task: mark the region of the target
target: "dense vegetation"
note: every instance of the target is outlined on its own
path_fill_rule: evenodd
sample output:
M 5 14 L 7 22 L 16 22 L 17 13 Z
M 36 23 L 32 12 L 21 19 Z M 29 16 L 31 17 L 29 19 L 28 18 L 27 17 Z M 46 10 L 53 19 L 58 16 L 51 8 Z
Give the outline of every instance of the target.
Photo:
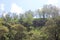
M 14 13 L 13 13 L 7 12 L 9 13 L 4 16 L 2 15 L 0 18 L 0 40 L 60 40 L 60 9 L 58 7 L 51 5 L 44 5 L 42 9 L 39 9 L 35 11 L 34 12 L 30 10 L 25 12 L 25 13 L 18 15 L 17 15 Z

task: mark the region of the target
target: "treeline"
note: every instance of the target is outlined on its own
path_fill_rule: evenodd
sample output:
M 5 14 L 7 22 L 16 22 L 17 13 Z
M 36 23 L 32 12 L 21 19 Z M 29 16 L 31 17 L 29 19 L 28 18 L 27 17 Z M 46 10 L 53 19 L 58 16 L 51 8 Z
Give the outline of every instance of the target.
M 3 14 L 0 18 L 0 40 L 60 40 L 60 9 L 58 7 L 51 5 L 44 5 L 42 8 L 35 11 L 34 12 L 30 10 L 25 12 L 25 13 L 17 15 L 16 13 L 12 13 L 8 12 L 8 14 L 4 15 Z

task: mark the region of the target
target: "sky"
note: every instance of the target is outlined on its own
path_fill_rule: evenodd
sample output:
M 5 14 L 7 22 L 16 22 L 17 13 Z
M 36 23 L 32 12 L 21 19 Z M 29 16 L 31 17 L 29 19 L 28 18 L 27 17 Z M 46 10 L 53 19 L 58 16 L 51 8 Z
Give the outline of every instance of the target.
M 50 4 L 60 7 L 60 0 L 0 0 L 0 13 L 4 11 L 8 12 L 17 13 L 17 14 L 22 13 L 26 11 L 30 10 L 34 11 L 43 7 L 43 5 L 49 4 L 48 5 Z

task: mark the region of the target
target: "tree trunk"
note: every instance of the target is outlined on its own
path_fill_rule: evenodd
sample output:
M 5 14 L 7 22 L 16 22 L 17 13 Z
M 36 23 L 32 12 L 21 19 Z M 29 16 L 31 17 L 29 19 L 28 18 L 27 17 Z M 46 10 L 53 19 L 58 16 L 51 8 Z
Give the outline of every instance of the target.
M 55 31 L 55 40 L 59 40 L 59 35 L 57 31 Z

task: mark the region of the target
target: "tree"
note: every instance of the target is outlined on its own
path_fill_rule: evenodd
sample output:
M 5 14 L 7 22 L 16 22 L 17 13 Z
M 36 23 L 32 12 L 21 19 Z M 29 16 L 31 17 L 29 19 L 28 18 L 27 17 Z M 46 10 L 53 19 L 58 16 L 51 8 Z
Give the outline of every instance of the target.
M 42 18 L 42 10 L 40 9 L 38 9 L 37 12 L 39 18 Z
M 0 40 L 7 40 L 8 39 L 7 35 L 9 31 L 9 29 L 1 23 L 4 23 L 4 20 L 2 19 L 0 19 Z
M 60 28 L 53 19 L 49 19 L 46 23 L 46 26 L 44 30 L 46 34 L 47 32 L 48 38 L 48 40 L 60 40 L 59 38 L 60 32 L 59 33 Z
M 59 8 L 55 7 L 57 6 L 49 5 L 44 5 L 42 9 L 42 13 L 44 18 L 45 16 L 48 17 L 53 17 L 53 18 L 57 16 L 59 16 Z
M 16 23 L 18 22 L 18 15 L 15 14 L 17 13 L 13 13 L 12 16 L 12 21 Z
M 30 9 L 29 11 L 25 12 L 25 17 L 24 22 L 25 22 L 27 27 L 31 25 L 32 25 L 33 17 L 33 13 Z
M 14 40 L 24 40 L 22 39 L 26 36 L 24 32 L 26 29 L 23 25 L 19 24 L 14 24 L 14 26 L 13 26 L 16 31 L 16 33 L 14 37 Z
M 19 16 L 19 20 L 18 20 L 20 24 L 24 24 L 25 20 L 25 18 L 24 14 L 20 14 Z
M 2 19 L 7 22 L 11 22 L 11 18 L 9 13 L 4 16 L 2 16 Z

